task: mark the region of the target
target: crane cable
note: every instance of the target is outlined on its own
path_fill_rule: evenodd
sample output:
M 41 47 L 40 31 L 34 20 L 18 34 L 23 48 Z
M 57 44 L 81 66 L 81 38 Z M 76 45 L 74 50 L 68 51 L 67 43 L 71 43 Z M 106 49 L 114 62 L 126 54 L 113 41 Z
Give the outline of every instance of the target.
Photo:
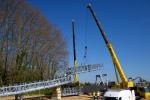
M 85 23 L 84 27 L 85 25 L 84 30 L 84 46 L 85 44 L 84 50 L 83 61 L 83 65 L 85 65 L 87 61 L 87 34 L 88 22 L 88 18 L 87 20 L 88 16 L 88 13 L 86 11 L 85 16 Z
M 87 35 L 88 29 L 87 31 L 88 27 L 88 23 L 89 15 L 87 11 L 85 11 L 85 16 L 84 20 L 85 18 L 84 22 L 85 21 L 84 34 L 84 45 L 85 45 L 84 49 L 83 62 L 84 66 L 85 65 L 87 61 L 87 52 L 88 48 L 87 43 Z M 87 1 L 90 2 L 92 5 L 92 1 L 91 0 Z
M 87 61 L 87 52 L 88 48 L 87 43 L 87 37 L 88 27 L 88 23 L 89 15 L 87 11 L 85 11 L 85 16 L 84 20 L 85 18 L 84 22 L 85 21 L 84 34 L 84 46 L 85 44 L 84 50 L 83 63 L 85 65 Z M 92 4 L 94 2 L 90 0 L 88 2 Z

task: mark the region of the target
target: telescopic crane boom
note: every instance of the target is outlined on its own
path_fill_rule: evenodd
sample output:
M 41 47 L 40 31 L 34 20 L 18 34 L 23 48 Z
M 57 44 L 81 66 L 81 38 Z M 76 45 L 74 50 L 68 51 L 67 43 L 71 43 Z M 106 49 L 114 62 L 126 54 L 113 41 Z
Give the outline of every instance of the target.
M 73 40 L 73 46 L 74 60 L 74 64 L 75 72 L 74 81 L 77 82 L 78 81 L 77 68 L 76 70 L 77 66 L 76 55 L 76 50 L 75 39 L 75 35 L 74 24 L 74 20 L 72 20 L 72 26 Z
M 117 57 L 111 44 L 107 38 L 105 33 L 102 27 L 102 26 L 98 20 L 96 16 L 96 15 L 92 9 L 91 4 L 88 4 L 87 8 L 88 8 L 92 15 L 95 21 L 100 32 L 102 36 L 109 51 L 114 65 L 116 68 L 119 74 L 122 81 L 120 85 L 123 89 L 124 88 L 133 87 L 133 83 L 132 82 L 128 82 L 128 81 L 124 72 Z

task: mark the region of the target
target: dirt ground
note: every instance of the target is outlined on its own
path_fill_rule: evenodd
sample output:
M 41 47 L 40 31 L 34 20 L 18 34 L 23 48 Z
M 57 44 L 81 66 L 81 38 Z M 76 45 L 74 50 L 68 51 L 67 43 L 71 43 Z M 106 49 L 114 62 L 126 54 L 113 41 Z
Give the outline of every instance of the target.
M 93 100 L 92 97 L 92 96 L 85 95 L 82 95 L 78 96 L 72 96 L 62 97 L 62 100 Z M 32 96 L 34 97 L 26 97 L 22 100 L 53 100 L 51 99 L 49 98 L 51 97 L 45 96 L 47 97 L 43 96 L 38 97 Z M 15 99 L 14 96 L 11 96 L 7 97 L 0 97 L 0 100 L 14 100 Z M 143 100 L 150 100 L 150 99 L 140 99 Z
M 92 96 L 85 95 L 81 95 L 79 96 L 72 96 L 62 97 L 62 100 L 92 100 Z M 24 97 L 24 99 L 22 100 L 53 100 L 49 98 L 51 97 L 47 97 L 43 96 L 38 97 L 32 96 L 34 97 Z M 0 97 L 0 100 L 14 100 L 15 99 L 14 96 L 11 96 L 7 97 Z
M 150 99 L 140 99 L 143 100 L 150 100 Z
M 92 100 L 92 96 L 85 95 L 82 95 L 78 96 L 72 96 L 66 97 L 62 97 L 62 100 Z
M 92 97 L 92 96 L 85 95 L 81 95 L 79 96 L 73 96 L 67 97 L 63 97 L 62 100 L 93 100 Z M 150 99 L 140 99 L 143 100 L 150 100 Z

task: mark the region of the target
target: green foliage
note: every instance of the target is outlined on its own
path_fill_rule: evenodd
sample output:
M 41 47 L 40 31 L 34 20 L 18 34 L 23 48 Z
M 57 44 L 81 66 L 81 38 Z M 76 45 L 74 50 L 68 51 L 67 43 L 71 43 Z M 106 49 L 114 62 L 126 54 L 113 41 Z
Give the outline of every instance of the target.
M 52 93 L 52 89 L 44 89 L 40 90 L 28 93 L 24 94 L 24 96 L 28 96 L 39 95 L 51 95 Z
M 93 85 L 89 82 L 85 82 L 84 86 L 88 86 Z

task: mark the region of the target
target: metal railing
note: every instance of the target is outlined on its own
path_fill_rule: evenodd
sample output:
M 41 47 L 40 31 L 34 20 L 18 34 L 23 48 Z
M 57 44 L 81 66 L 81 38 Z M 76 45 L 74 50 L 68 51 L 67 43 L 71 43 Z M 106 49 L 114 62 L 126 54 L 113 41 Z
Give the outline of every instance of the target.
M 67 88 L 63 88 L 61 92 L 61 95 L 64 96 L 78 95 L 79 95 L 81 91 L 79 87 L 69 87 Z

